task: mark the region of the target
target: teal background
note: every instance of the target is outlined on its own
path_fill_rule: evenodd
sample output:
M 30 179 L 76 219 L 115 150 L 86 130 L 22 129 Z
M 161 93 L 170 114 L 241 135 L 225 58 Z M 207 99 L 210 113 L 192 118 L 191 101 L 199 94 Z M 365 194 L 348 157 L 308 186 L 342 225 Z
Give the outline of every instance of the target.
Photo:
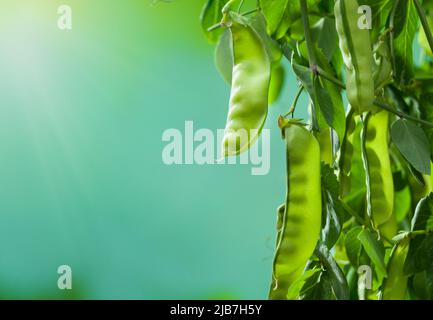
M 271 170 L 267 176 L 251 176 L 249 165 L 169 166 L 162 164 L 161 153 L 165 144 L 161 139 L 164 129 L 175 128 L 183 131 L 185 121 L 193 119 L 195 128 L 224 129 L 230 89 L 218 74 L 213 63 L 213 48 L 202 34 L 198 17 L 204 1 L 180 0 L 152 5 L 151 0 L 61 0 L 2 0 L 0 6 L 0 298 L 162 299 L 167 298 L 191 299 L 214 298 L 265 299 L 270 280 L 275 232 L 276 209 L 283 200 L 285 188 L 284 146 L 276 125 L 278 115 L 288 110 L 297 86 L 291 75 L 282 98 L 271 109 L 267 124 L 271 131 Z M 57 9 L 60 4 L 71 5 L 73 13 L 73 31 L 62 31 L 57 28 Z M 73 291 L 57 290 L 57 267 L 63 264 L 71 265 L 73 273 Z

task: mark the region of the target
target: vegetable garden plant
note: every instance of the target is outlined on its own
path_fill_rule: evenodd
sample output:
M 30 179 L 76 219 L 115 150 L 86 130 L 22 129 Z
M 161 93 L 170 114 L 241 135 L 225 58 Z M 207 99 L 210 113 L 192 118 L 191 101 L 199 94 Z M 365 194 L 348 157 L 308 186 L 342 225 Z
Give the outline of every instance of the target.
M 277 237 L 269 299 L 433 299 L 433 200 L 431 171 L 433 140 L 433 39 L 429 24 L 433 27 L 433 1 L 427 0 L 207 0 L 201 15 L 202 27 L 209 41 L 216 44 L 216 64 L 223 77 L 232 87 L 223 145 L 224 156 L 235 156 L 248 150 L 258 137 L 267 117 L 268 108 L 279 96 L 286 75 L 282 63 L 286 58 L 298 80 L 299 87 L 285 114 L 276 119 L 286 144 L 287 168 L 287 197 L 277 211 Z M 308 119 L 294 119 L 295 109 L 308 108 Z M 300 94 L 308 94 L 310 103 L 303 106 L 298 105 Z

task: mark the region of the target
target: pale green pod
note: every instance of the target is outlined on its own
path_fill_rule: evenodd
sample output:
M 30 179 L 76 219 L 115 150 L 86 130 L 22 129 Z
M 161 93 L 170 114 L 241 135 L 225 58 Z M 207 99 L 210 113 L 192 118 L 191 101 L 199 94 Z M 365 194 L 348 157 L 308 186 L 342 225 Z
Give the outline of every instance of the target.
M 337 0 L 334 9 L 335 16 L 340 48 L 346 68 L 346 90 L 348 99 L 353 108 L 357 111 L 358 114 L 371 110 L 375 96 L 374 91 L 373 66 L 373 58 L 369 29 L 361 29 L 358 24 L 360 16 L 358 12 L 359 5 L 357 0 Z
M 260 134 L 266 120 L 268 109 L 268 96 L 271 73 L 271 62 L 265 47 L 258 33 L 251 26 L 236 21 L 232 21 L 230 28 L 232 38 L 233 58 L 234 65 L 233 68 L 231 93 L 229 109 L 222 145 L 222 156 L 235 156 L 249 149 L 251 145 L 255 142 Z
M 287 164 L 287 189 L 286 202 L 283 215 L 280 214 L 279 229 L 276 252 L 273 264 L 273 278 L 269 295 L 270 299 L 286 299 L 289 287 L 302 272 L 306 264 L 313 253 L 320 235 L 322 209 L 320 167 L 320 148 L 317 140 L 310 132 L 299 124 L 289 123 L 284 130 L 286 142 Z

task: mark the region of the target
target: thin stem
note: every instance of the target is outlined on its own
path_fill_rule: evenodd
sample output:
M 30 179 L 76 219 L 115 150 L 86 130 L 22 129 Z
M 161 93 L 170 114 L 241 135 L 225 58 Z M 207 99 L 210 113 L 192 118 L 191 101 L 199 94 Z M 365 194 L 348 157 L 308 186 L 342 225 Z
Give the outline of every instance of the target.
M 293 119 L 294 115 L 294 111 L 295 112 L 298 101 L 304 89 L 304 87 L 302 86 L 300 86 L 295 97 L 290 109 L 283 117 L 287 117 L 289 115 L 293 116 L 292 117 Z
M 402 118 L 416 122 L 417 122 L 428 127 L 429 127 L 433 128 L 433 123 L 423 120 L 407 114 L 400 111 L 396 110 L 390 106 L 387 105 L 376 100 L 375 102 L 374 100 L 374 105 L 375 105 Z
M 223 21 L 220 22 L 208 28 L 207 31 L 210 32 L 226 25 L 225 24 Z M 254 13 L 258 11 L 258 8 L 254 8 L 256 9 L 252 9 L 241 14 L 243 16 L 245 16 Z
M 306 0 L 300 0 L 301 17 L 304 29 L 304 31 L 305 39 L 309 57 L 310 67 L 312 67 L 317 64 L 312 40 L 310 31 L 310 27 L 308 15 L 308 9 L 307 5 Z
M 420 0 L 414 0 L 414 3 L 423 28 L 427 38 L 431 50 L 433 53 L 433 37 L 424 11 L 419 1 Z
M 224 14 L 228 13 L 231 9 L 231 8 L 235 2 L 239 1 L 237 0 L 229 0 L 223 8 L 222 11 L 223 15 Z
M 238 8 L 237 12 L 240 13 L 241 10 L 245 0 L 241 0 L 241 1 Z
M 412 121 L 417 122 L 428 127 L 429 127 L 433 128 L 433 123 L 423 120 L 407 114 L 403 112 L 396 110 L 392 107 L 377 100 L 374 100 L 374 105 L 378 106 L 378 107 L 396 115 L 402 118 L 404 118 Z M 322 69 L 320 67 L 316 67 L 318 74 L 327 80 L 333 83 L 343 89 L 345 89 L 345 85 L 339 80 L 328 74 Z
M 346 89 L 346 88 L 345 84 L 338 79 L 329 74 L 321 68 L 318 66 L 316 66 L 317 73 L 322 77 L 327 80 L 333 83 L 342 89 Z
M 258 8 L 254 8 L 256 9 L 252 9 L 247 11 L 243 13 L 242 12 L 242 16 L 244 16 L 254 13 L 258 11 Z
M 366 222 L 356 212 L 348 205 L 343 201 L 340 201 L 344 210 L 348 213 L 361 225 L 365 225 Z

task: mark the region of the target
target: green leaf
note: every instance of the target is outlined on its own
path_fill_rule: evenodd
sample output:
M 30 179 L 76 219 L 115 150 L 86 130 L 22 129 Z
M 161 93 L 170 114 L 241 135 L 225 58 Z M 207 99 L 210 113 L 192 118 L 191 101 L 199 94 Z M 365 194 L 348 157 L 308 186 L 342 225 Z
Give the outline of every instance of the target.
M 291 285 L 289 288 L 287 296 L 288 301 L 289 300 L 295 300 L 300 296 L 302 288 L 309 279 L 316 276 L 320 271 L 321 273 L 321 269 L 317 268 L 313 268 L 315 269 L 306 270 L 301 277 L 297 278 Z
M 317 46 L 323 53 L 327 60 L 327 61 L 331 61 L 334 53 L 338 45 L 338 35 L 336 29 L 335 23 L 335 19 L 327 17 L 323 17 L 313 26 L 311 30 L 313 41 L 317 41 Z
M 316 105 L 319 106 L 321 115 L 323 116 L 327 124 L 337 132 L 340 141 L 343 141 L 346 125 L 346 116 L 340 89 L 332 83 L 328 81 L 324 81 L 321 83 L 317 77 L 314 84 L 316 100 L 317 98 Z M 334 71 L 328 62 L 321 50 L 317 49 L 316 54 L 319 66 L 329 74 L 334 74 Z
M 262 13 L 258 12 L 254 17 L 247 19 L 248 23 L 257 33 L 260 37 L 271 61 L 273 65 L 274 64 L 279 63 L 282 57 L 282 51 L 280 47 L 279 43 L 269 36 L 266 30 L 266 23 L 265 18 Z
M 427 235 L 418 235 L 411 240 L 409 250 L 404 269 L 405 273 L 409 275 L 414 273 L 423 272 L 433 264 L 433 234 Z M 420 200 L 416 208 L 414 216 L 411 223 L 411 231 L 433 230 L 433 194 L 431 193 L 430 195 Z
M 259 3 L 263 13 L 266 19 L 267 25 L 268 33 L 272 35 L 276 32 L 281 23 L 288 4 L 290 0 L 260 0 Z
M 411 223 L 411 231 L 422 230 L 430 231 L 433 230 L 433 193 L 430 193 L 426 198 L 421 199 L 417 206 L 414 216 Z
M 354 267 L 358 267 L 360 264 L 360 260 L 362 249 L 362 245 L 358 238 L 359 235 L 362 230 L 362 226 L 357 226 L 353 228 L 346 234 L 344 242 L 345 247 L 347 256 L 348 256 L 349 260 Z
M 321 180 L 322 178 L 322 220 L 321 241 L 326 244 L 329 249 L 332 248 L 337 241 L 340 235 L 342 226 L 340 221 L 344 221 L 345 211 L 340 203 L 339 194 L 339 186 L 337 178 L 334 173 L 332 168 L 322 162 L 322 167 L 321 171 L 322 175 Z
M 367 254 L 370 258 L 375 267 L 379 277 L 380 278 L 386 277 L 387 275 L 386 267 L 384 262 L 385 252 L 383 245 L 376 237 L 373 233 L 363 227 L 357 238 L 361 241 L 363 247 Z
M 300 298 L 303 300 L 335 300 L 335 296 L 332 287 L 332 282 L 329 273 L 325 271 L 320 272 L 315 274 L 305 283 L 303 289 L 302 287 Z
M 405 186 L 405 188 L 400 191 L 395 192 L 394 197 L 394 213 L 396 217 L 397 221 L 399 223 L 403 221 L 409 213 L 411 209 L 412 201 L 411 192 L 409 186 Z
M 420 127 L 409 121 L 404 119 L 394 122 L 391 128 L 391 132 L 392 140 L 404 157 L 414 168 L 422 173 L 429 175 L 431 170 L 430 162 L 431 152 L 429 142 L 424 132 Z
M 420 104 L 420 111 L 422 119 L 426 119 L 425 120 L 433 123 L 433 92 L 425 92 L 427 93 L 422 93 L 419 100 Z M 433 128 L 431 128 L 425 127 L 424 130 L 427 137 L 430 142 L 430 147 L 432 159 L 433 162 Z M 429 88 L 433 87 L 430 84 Z
M 215 50 L 215 62 L 217 69 L 225 81 L 230 85 L 232 80 L 233 60 L 233 54 L 231 34 L 229 29 L 226 29 L 221 36 Z
M 269 87 L 269 105 L 271 105 L 276 102 L 279 98 L 282 92 L 285 78 L 285 71 L 284 67 L 280 64 L 277 65 L 272 67 L 270 84 Z
M 220 22 L 222 18 L 222 9 L 228 0 L 208 0 L 205 5 L 202 11 L 200 19 L 203 31 L 207 38 L 210 43 L 216 43 L 218 40 L 221 33 L 221 28 L 218 28 L 212 31 L 207 31 L 210 27 Z
M 394 74 L 398 83 L 396 84 L 404 87 L 409 85 L 411 80 L 413 79 L 414 72 L 413 67 L 413 42 L 416 34 L 418 23 L 418 16 L 413 1 L 404 0 L 400 0 L 396 13 L 395 23 L 396 33 L 393 43 L 394 44 L 395 66 Z
M 418 299 L 425 300 L 433 300 L 433 265 L 426 269 L 428 270 L 416 274 L 413 279 L 413 285 L 414 291 Z
M 334 259 L 331 253 L 328 249 L 324 244 L 319 244 L 316 250 L 317 255 L 325 266 L 330 278 L 332 288 L 338 300 L 349 300 L 350 294 L 349 286 L 346 278 L 344 274 Z

